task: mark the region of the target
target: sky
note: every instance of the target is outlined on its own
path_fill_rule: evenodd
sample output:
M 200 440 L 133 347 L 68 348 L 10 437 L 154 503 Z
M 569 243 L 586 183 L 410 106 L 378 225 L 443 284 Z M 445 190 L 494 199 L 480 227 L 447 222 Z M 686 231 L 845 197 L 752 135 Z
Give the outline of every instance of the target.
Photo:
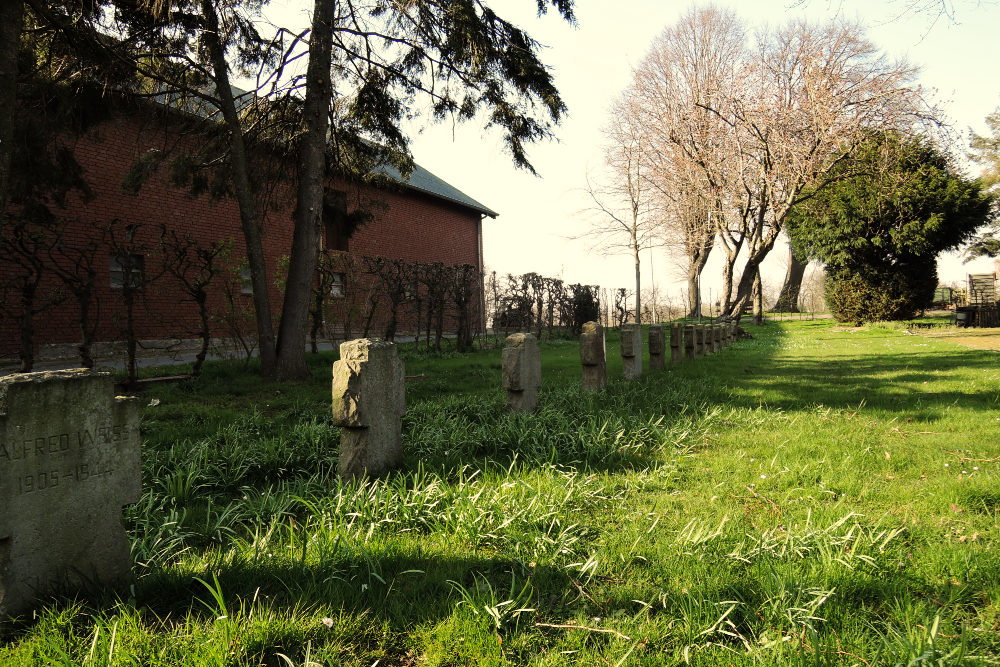
M 530 146 L 529 157 L 539 176 L 515 168 L 503 149 L 501 133 L 484 129 L 476 120 L 457 125 L 450 122 L 413 127 L 412 151 L 416 162 L 500 214 L 483 222 L 485 265 L 501 274 L 533 271 L 574 283 L 597 284 L 609 288 L 634 286 L 634 266 L 629 255 L 604 255 L 589 248 L 587 242 L 571 238 L 587 230 L 587 176 L 598 177 L 603 164 L 601 142 L 611 103 L 629 85 L 633 69 L 645 56 L 653 39 L 692 5 L 674 0 L 576 0 L 577 27 L 569 25 L 554 12 L 537 18 L 534 0 L 499 0 L 490 5 L 545 46 L 540 52 L 569 110 L 551 141 Z M 1000 4 L 993 0 L 953 0 L 951 17 L 908 10 L 910 2 L 931 3 L 935 0 L 752 0 L 715 2 L 731 8 L 751 26 L 778 25 L 797 16 L 819 21 L 838 16 L 858 20 L 868 28 L 868 37 L 891 57 L 904 58 L 922 69 L 918 81 L 949 117 L 962 141 L 967 143 L 968 129 L 985 132 L 985 116 L 1000 107 L 1000 39 Z M 684 265 L 661 248 L 642 252 L 643 288 L 653 286 L 679 300 L 683 288 Z M 966 273 L 995 271 L 991 259 L 964 264 L 954 255 L 939 259 L 939 277 L 942 282 L 963 280 Z M 765 285 L 780 286 L 787 260 L 785 248 L 775 248 L 763 269 Z M 710 262 L 703 275 L 704 300 L 721 285 L 719 263 Z M 276 0 L 272 7 L 304 16 L 303 5 L 295 0 Z

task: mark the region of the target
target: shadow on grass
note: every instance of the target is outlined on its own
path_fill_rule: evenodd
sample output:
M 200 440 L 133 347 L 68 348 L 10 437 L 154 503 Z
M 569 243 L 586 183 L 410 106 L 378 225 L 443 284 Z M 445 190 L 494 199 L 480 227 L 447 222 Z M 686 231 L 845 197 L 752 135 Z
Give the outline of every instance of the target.
M 291 659 L 295 665 L 303 664 L 308 651 L 326 653 L 327 659 L 342 658 L 358 664 L 411 664 L 404 659 L 413 645 L 409 637 L 417 627 L 430 628 L 447 618 L 458 617 L 459 626 L 479 629 L 485 635 L 503 636 L 523 619 L 552 618 L 570 601 L 588 603 L 572 585 L 566 570 L 500 557 L 458 557 L 426 554 L 407 545 L 377 553 L 347 546 L 318 562 L 300 563 L 263 553 L 258 559 L 228 561 L 201 573 L 160 571 L 139 581 L 127 600 L 107 592 L 92 597 L 54 598 L 46 604 L 45 613 L 61 617 L 64 624 L 79 615 L 78 633 L 92 632 L 88 625 L 111 626 L 119 616 L 137 613 L 150 632 L 188 638 L 195 636 L 217 644 L 220 636 L 225 636 L 230 646 L 222 648 L 231 664 L 257 664 L 288 667 L 279 654 Z M 30 633 L 35 625 L 48 623 L 30 614 L 5 622 L 0 642 Z M 133 660 L 170 655 L 164 647 L 132 645 L 123 650 Z M 523 608 L 530 609 L 522 618 L 510 612 Z M 501 616 L 496 622 L 487 609 L 497 609 Z M 516 608 L 504 603 L 515 599 Z M 282 620 L 276 623 L 274 609 Z
M 816 404 L 836 408 L 856 408 L 862 403 L 866 406 L 929 421 L 948 419 L 948 409 L 956 406 L 977 410 L 998 409 L 996 389 L 985 387 L 966 375 L 963 379 L 952 374 L 955 369 L 983 369 L 996 367 L 996 356 L 976 350 L 956 351 L 903 358 L 861 353 L 855 355 L 813 360 L 802 358 L 777 360 L 767 369 L 755 368 L 745 363 L 735 366 L 727 400 L 735 405 L 754 408 L 761 403 L 788 411 Z M 947 379 L 960 384 L 956 388 L 929 390 L 923 385 L 940 385 Z

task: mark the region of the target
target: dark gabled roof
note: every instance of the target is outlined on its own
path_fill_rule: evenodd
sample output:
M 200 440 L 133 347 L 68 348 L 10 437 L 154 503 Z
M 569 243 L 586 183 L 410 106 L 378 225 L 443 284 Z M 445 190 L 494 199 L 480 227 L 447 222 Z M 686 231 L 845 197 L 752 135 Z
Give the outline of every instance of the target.
M 408 179 L 402 176 L 398 169 L 387 164 L 380 167 L 380 171 L 394 181 L 407 188 L 466 207 L 495 219 L 499 214 L 480 203 L 422 167 L 415 163 Z M 190 114 L 207 119 L 218 113 L 213 104 L 199 100 L 193 101 L 188 95 L 183 98 L 179 95 L 168 93 L 160 93 L 152 98 L 159 104 L 184 111 Z M 241 109 L 249 105 L 253 94 L 232 85 L 237 108 Z
M 455 203 L 495 219 L 499 214 L 480 203 L 419 165 L 414 163 L 413 169 L 408 179 L 402 176 L 396 168 L 390 165 L 383 165 L 380 169 L 387 176 L 407 188 L 430 195 L 434 197 Z

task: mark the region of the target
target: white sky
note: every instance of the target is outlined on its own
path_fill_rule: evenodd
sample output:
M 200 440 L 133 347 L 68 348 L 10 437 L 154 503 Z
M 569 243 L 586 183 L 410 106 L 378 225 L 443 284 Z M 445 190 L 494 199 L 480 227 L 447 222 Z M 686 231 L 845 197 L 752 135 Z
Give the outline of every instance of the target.
M 492 7 L 548 47 L 541 53 L 570 112 L 556 131 L 557 141 L 530 147 L 529 157 L 540 177 L 513 168 L 498 132 L 486 132 L 474 121 L 456 126 L 449 123 L 432 126 L 413 136 L 412 153 L 418 163 L 500 214 L 484 222 L 484 251 L 487 266 L 501 273 L 537 272 L 575 282 L 599 284 L 608 288 L 634 286 L 634 268 L 628 255 L 603 256 L 589 251 L 585 242 L 567 239 L 586 228 L 584 209 L 589 205 L 583 189 L 588 171 L 595 174 L 601 169 L 601 128 L 605 124 L 610 103 L 628 85 L 633 67 L 644 57 L 653 39 L 691 5 L 677 0 L 577 0 L 577 28 L 570 26 L 554 12 L 537 19 L 534 0 L 497 0 Z M 919 80 L 951 117 L 960 136 L 966 138 L 970 127 L 984 133 L 984 117 L 1000 105 L 1000 39 L 1000 5 L 990 0 L 954 0 L 954 20 L 905 11 L 909 0 L 812 0 L 794 4 L 781 0 L 723 1 L 715 4 L 730 6 L 751 25 L 777 24 L 801 15 L 819 21 L 840 14 L 869 26 L 869 38 L 893 57 L 903 57 L 923 69 Z M 642 253 L 643 287 L 655 281 L 658 287 L 679 296 L 683 268 L 662 249 Z M 940 281 L 964 280 L 965 273 L 995 270 L 990 259 L 966 264 L 953 256 L 939 260 Z M 781 284 L 787 252 L 776 247 L 765 266 L 765 283 Z M 702 277 L 706 302 L 709 289 L 719 292 L 719 267 L 711 262 Z M 277 0 L 272 7 L 303 12 L 297 0 Z

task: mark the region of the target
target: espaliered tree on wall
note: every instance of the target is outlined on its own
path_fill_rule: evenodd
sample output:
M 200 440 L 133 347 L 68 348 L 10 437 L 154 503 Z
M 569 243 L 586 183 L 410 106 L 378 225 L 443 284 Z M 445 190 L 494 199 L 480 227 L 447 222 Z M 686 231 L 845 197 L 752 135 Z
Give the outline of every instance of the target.
M 936 258 L 940 252 L 958 247 L 988 220 L 992 199 L 977 182 L 963 176 L 942 150 L 926 137 L 908 137 L 893 133 L 873 133 L 854 151 L 850 160 L 841 161 L 829 174 L 837 180 L 817 191 L 793 212 L 794 220 L 789 229 L 793 243 L 800 254 L 822 260 L 827 266 L 826 302 L 838 320 L 858 323 L 879 320 L 908 319 L 930 304 L 937 283 Z
M 518 275 L 508 274 L 501 280 L 494 271 L 484 277 L 485 291 L 485 311 L 488 324 L 496 334 L 496 344 L 501 345 L 504 337 L 513 332 L 529 332 L 536 328 L 550 337 L 557 335 L 578 335 L 585 322 L 600 320 L 599 286 L 566 284 L 562 280 L 549 278 L 533 273 Z M 533 291 L 532 285 L 538 286 L 541 291 L 537 293 Z

